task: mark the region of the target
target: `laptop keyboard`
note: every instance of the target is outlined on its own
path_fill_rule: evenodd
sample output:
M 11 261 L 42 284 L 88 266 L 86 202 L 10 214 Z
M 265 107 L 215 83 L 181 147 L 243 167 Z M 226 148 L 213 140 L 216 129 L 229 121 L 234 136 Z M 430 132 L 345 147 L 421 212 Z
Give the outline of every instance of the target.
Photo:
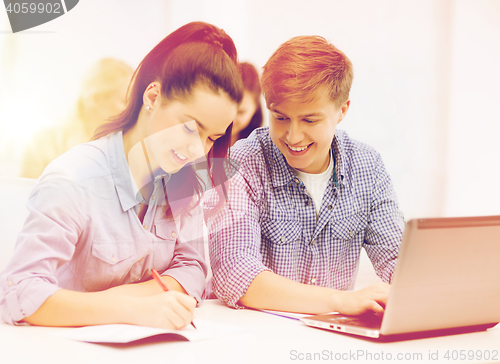
M 327 320 L 332 323 L 341 324 L 347 325 L 360 326 L 377 329 L 381 327 L 382 320 L 384 315 L 365 314 L 367 315 L 355 316 L 332 316 L 328 317 Z

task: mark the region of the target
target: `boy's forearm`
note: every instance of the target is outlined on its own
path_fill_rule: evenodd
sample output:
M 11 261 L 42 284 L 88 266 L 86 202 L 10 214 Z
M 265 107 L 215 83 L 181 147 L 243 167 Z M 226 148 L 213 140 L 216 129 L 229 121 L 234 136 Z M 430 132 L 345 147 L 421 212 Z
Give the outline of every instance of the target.
M 357 291 L 342 291 L 329 288 L 303 284 L 288 279 L 268 271 L 263 271 L 257 275 L 250 285 L 245 295 L 240 299 L 240 303 L 245 306 L 260 309 L 316 314 L 336 311 L 348 315 L 356 315 L 368 312 L 383 313 L 388 296 L 389 285 L 383 282 L 369 286 Z
M 250 285 L 246 293 L 239 301 L 244 306 L 260 309 L 268 309 L 280 311 L 307 313 L 315 314 L 329 312 L 333 311 L 333 302 L 332 297 L 340 291 L 328 288 L 303 284 L 299 283 L 278 275 L 269 271 L 263 271 L 257 275 Z

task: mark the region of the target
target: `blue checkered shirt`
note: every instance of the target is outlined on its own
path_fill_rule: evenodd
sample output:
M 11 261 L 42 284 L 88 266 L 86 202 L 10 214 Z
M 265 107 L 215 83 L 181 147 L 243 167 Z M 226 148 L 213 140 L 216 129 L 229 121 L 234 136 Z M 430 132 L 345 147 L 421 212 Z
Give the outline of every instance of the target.
M 324 194 L 318 220 L 313 201 L 306 191 L 304 184 L 296 177 L 283 155 L 270 139 L 268 128 L 259 128 L 246 139 L 239 141 L 231 150 L 231 159 L 239 165 L 239 171 L 227 182 L 228 200 L 223 209 L 213 216 L 208 217 L 217 201 L 216 194 L 212 192 L 205 197 L 204 205 L 209 233 L 210 258 L 213 272 L 213 289 L 217 297 L 231 307 L 238 307 L 238 301 L 243 296 L 256 275 L 265 270 L 269 270 L 277 274 L 301 283 L 345 290 L 353 288 L 358 269 L 361 250 L 364 247 L 379 277 L 389 284 L 393 273 L 404 228 L 404 218 L 399 208 L 391 180 L 378 153 L 372 148 L 349 137 L 345 131 L 337 130 L 332 143 L 335 167 Z

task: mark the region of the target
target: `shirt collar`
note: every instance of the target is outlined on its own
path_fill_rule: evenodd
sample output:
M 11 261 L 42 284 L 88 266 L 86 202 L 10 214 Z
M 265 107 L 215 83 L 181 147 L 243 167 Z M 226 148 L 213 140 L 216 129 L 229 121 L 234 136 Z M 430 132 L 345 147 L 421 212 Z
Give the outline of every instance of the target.
M 345 162 L 347 159 L 346 154 L 344 136 L 345 138 L 345 133 L 341 130 L 337 129 L 335 132 L 335 135 L 332 142 L 333 157 L 335 161 L 335 166 L 334 164 L 335 171 L 337 178 L 338 183 L 344 185 L 346 184 L 345 177 Z
M 284 156 L 278 148 L 272 141 L 269 134 L 267 134 L 268 140 L 267 147 L 270 152 L 270 174 L 273 186 L 274 187 L 278 187 L 286 185 L 290 183 L 295 176 L 292 167 L 289 166 Z
M 113 179 L 120 203 L 123 210 L 125 212 L 139 203 L 136 199 L 134 192 L 130 170 L 126 159 L 123 142 L 122 131 L 118 131 L 107 136 L 109 139 L 109 161 L 111 174 Z
M 129 165 L 129 170 L 132 187 L 133 192 L 134 196 L 136 196 L 137 201 L 141 200 L 140 195 L 140 191 L 133 177 L 132 171 L 131 170 Z M 140 201 L 141 203 L 143 202 L 141 201 Z

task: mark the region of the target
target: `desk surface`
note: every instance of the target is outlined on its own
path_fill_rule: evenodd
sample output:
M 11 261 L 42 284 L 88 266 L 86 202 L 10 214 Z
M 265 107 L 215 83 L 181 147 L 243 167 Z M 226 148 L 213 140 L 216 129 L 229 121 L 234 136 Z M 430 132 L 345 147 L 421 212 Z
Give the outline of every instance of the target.
M 496 361 L 500 363 L 500 325 L 485 332 L 389 343 L 378 343 L 308 327 L 298 321 L 251 310 L 235 310 L 226 307 L 216 300 L 211 300 L 203 303 L 196 311 L 196 317 L 242 327 L 246 330 L 232 336 L 197 342 L 158 342 L 125 347 L 120 347 L 72 341 L 49 335 L 58 328 L 0 325 L 0 364 L 16 363 L 87 364 L 108 363 L 133 364 L 146 363 L 154 364 L 173 363 L 185 364 L 212 363 L 252 363 L 263 364 L 267 363 L 328 362 L 383 362 L 404 363 L 418 362 L 451 363 L 482 363 L 495 362 L 491 360 L 460 360 L 459 355 L 473 350 L 475 356 L 479 350 L 483 354 L 498 352 Z M 435 359 L 438 354 L 438 360 L 429 360 L 429 356 Z M 448 350 L 449 360 L 444 357 Z

